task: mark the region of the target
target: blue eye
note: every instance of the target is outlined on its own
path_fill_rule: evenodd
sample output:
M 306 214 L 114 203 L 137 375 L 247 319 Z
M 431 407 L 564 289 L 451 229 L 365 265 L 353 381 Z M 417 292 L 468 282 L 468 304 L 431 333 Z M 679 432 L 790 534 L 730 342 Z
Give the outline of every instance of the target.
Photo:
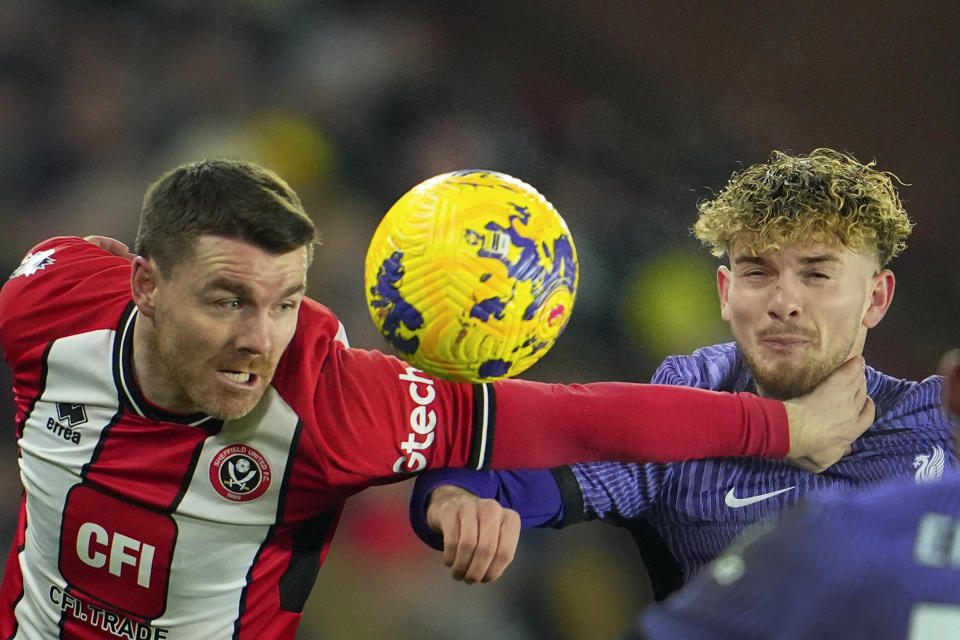
M 235 299 L 221 300 L 216 302 L 215 305 L 226 310 L 234 311 L 238 310 L 242 307 L 242 303 L 239 299 L 233 298 Z

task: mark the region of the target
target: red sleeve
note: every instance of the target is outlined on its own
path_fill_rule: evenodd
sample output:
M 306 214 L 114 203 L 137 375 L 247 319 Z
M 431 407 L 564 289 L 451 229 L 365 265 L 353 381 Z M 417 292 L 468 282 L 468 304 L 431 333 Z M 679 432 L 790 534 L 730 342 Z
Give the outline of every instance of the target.
M 522 468 L 542 468 L 587 461 L 662 462 L 698 458 L 740 456 L 784 457 L 790 448 L 786 409 L 782 403 L 745 393 L 734 394 L 665 385 L 603 382 L 579 385 L 545 384 L 512 379 L 494 383 L 496 402 L 496 422 L 491 467 L 503 469 Z
M 439 380 L 390 355 L 378 351 L 346 348 L 332 339 L 340 326 L 335 316 L 322 305 L 307 298 L 301 307 L 297 333 L 279 364 L 272 384 L 303 420 L 304 428 L 300 446 L 304 468 L 298 471 L 299 477 L 312 486 L 359 488 L 379 483 L 397 481 L 426 468 L 481 466 L 481 430 L 474 415 L 474 385 Z
M 55 237 L 34 246 L 0 290 L 0 348 L 11 367 L 16 371 L 16 364 L 23 353 L 57 336 L 88 330 L 96 325 L 111 326 L 103 320 L 104 308 L 112 301 L 117 302 L 119 311 L 130 299 L 130 261 L 110 254 L 104 250 L 78 237 Z
M 676 386 L 603 382 L 579 385 L 550 384 L 511 379 L 488 384 L 451 383 L 431 376 L 394 357 L 375 351 L 344 348 L 332 339 L 339 322 L 324 306 L 308 300 L 301 308 L 299 329 L 278 367 L 273 386 L 305 422 L 301 451 L 310 451 L 297 474 L 309 485 L 355 488 L 397 480 L 428 468 L 451 467 L 518 469 L 548 468 L 576 462 L 605 461 L 657 462 L 710 457 L 757 455 L 783 458 L 790 446 L 784 404 L 748 394 L 730 394 Z
M 130 261 L 110 254 L 97 246 L 76 237 L 55 237 L 34 246 L 0 289 L 0 348 L 13 373 L 14 400 L 17 407 L 17 425 L 31 405 L 42 384 L 43 368 L 41 364 L 44 350 L 52 339 L 95 329 L 113 329 L 130 299 Z

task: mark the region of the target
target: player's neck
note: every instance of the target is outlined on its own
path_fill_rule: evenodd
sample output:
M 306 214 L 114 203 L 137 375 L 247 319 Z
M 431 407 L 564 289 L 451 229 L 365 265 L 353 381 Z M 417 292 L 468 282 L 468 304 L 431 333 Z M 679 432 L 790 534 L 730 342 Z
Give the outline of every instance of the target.
M 157 344 L 156 329 L 152 319 L 139 312 L 134 322 L 133 335 L 133 352 L 131 356 L 136 384 L 144 398 L 153 405 L 171 412 L 190 413 L 197 411 L 191 399 L 180 391 L 174 376 L 166 365 Z

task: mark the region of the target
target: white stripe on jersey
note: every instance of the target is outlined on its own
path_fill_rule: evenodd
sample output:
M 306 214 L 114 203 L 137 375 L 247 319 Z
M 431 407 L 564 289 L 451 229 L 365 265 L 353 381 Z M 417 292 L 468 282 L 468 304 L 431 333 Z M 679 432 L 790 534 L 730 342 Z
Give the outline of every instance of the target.
M 186 490 L 170 516 L 127 499 L 122 501 L 83 483 L 84 467 L 94 459 L 105 428 L 116 420 L 120 399 L 113 373 L 114 331 L 100 330 L 56 340 L 48 354 L 44 389 L 27 419 L 21 439 L 21 474 L 28 496 L 26 541 L 19 558 L 25 594 L 16 607 L 19 624 L 16 640 L 59 638 L 61 615 L 89 623 L 90 609 L 69 610 L 64 590 L 73 583 L 67 561 L 86 571 L 98 571 L 132 581 L 134 591 L 138 577 L 151 587 L 156 597 L 142 606 L 156 609 L 157 615 L 146 615 L 153 627 L 171 629 L 169 640 L 195 638 L 215 640 L 232 638 L 248 574 L 272 526 L 276 523 L 289 452 L 298 427 L 298 417 L 271 386 L 253 411 L 239 420 L 225 422 L 218 433 L 206 433 L 191 478 L 179 481 Z M 261 456 L 269 470 L 270 483 L 262 494 L 250 499 L 230 499 L 214 488 L 210 467 L 217 455 L 233 445 Z M 110 526 L 141 513 L 145 521 L 169 527 L 169 552 L 148 537 L 132 540 Z M 94 508 L 78 509 L 81 522 L 91 521 L 80 537 L 71 527 L 71 490 L 89 505 L 94 499 Z M 145 451 L 143 460 L 133 461 L 145 468 L 163 463 L 163 451 Z M 169 578 L 159 585 L 149 579 L 163 573 L 156 567 L 169 559 Z M 76 399 L 82 399 L 85 420 L 58 415 L 81 410 Z M 196 427 L 170 424 L 171 433 Z M 111 519 L 116 502 L 124 513 Z M 63 434 L 79 435 L 77 443 Z M 79 424 L 67 431 L 72 419 Z M 106 632 L 103 637 L 123 637 Z
M 291 445 L 299 418 L 271 386 L 256 408 L 241 419 L 226 422 L 221 431 L 206 440 L 188 490 L 173 516 L 178 528 L 178 541 L 171 570 L 180 592 L 172 595 L 165 614 L 153 623 L 160 627 L 177 626 L 184 638 L 229 639 L 233 637 L 233 623 L 239 614 L 239 604 L 249 570 L 271 527 L 276 521 L 282 483 Z M 271 482 L 266 492 L 255 500 L 244 502 L 229 501 L 215 491 L 208 476 L 214 457 L 224 448 L 238 444 L 247 445 L 262 454 L 270 463 Z M 210 576 L 211 567 L 217 572 Z
M 487 383 L 481 384 L 483 400 L 482 415 L 481 424 L 473 427 L 479 429 L 481 433 L 479 448 L 477 455 L 477 466 L 475 470 L 482 470 L 487 461 L 486 458 L 487 441 L 489 433 L 489 421 L 490 417 L 489 412 L 489 387 Z
M 144 410 L 138 404 L 135 399 L 136 394 L 131 390 L 135 382 L 127 379 L 127 373 L 124 367 L 120 367 L 118 373 L 119 381 L 124 390 L 125 395 L 127 399 L 133 407 L 136 413 L 142 416 L 144 415 Z M 128 315 L 120 333 L 125 336 L 129 336 L 129 340 L 133 341 L 133 331 L 134 321 L 137 316 L 138 309 L 134 308 Z
M 111 359 L 114 331 L 101 330 L 57 340 L 49 351 L 45 389 L 30 414 L 19 442 L 22 453 L 20 460 L 21 478 L 28 496 L 26 503 L 28 523 L 24 548 L 19 557 L 26 596 L 15 606 L 20 626 L 15 638 L 58 638 L 60 610 L 51 604 L 48 594 L 52 584 L 62 589 L 67 583 L 59 573 L 57 552 L 60 548 L 61 517 L 64 509 L 64 499 L 71 487 L 79 483 L 84 465 L 91 460 L 103 430 L 116 415 L 118 398 L 112 375 Z M 79 444 L 62 436 L 71 422 L 58 416 L 57 402 L 72 403 L 77 398 L 83 398 L 86 422 L 76 427 L 82 430 Z
M 338 330 L 334 338 L 335 341 L 339 342 L 345 346 L 345 347 L 349 348 L 349 341 L 346 332 L 345 328 L 342 323 L 338 322 Z

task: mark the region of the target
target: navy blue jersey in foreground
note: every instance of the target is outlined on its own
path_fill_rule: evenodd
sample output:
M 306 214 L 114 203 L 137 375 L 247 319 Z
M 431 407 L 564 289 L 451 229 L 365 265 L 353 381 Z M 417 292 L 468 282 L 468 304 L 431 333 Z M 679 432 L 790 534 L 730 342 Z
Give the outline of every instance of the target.
M 886 483 L 861 494 L 812 499 L 808 504 L 745 533 L 682 590 L 645 612 L 625 639 L 654 640 L 682 638 L 686 640 L 796 640 L 814 638 L 821 640 L 953 640 L 960 635 L 960 477 L 951 471 L 939 482 L 923 486 L 901 481 Z
M 832 493 L 869 486 L 884 480 L 902 478 L 924 483 L 957 466 L 953 427 L 941 406 L 942 378 L 935 376 L 919 382 L 896 379 L 867 367 L 867 392 L 876 404 L 876 421 L 853 445 L 851 453 L 821 474 L 808 473 L 780 461 L 755 458 L 721 458 L 662 464 L 593 463 L 537 472 L 522 471 L 481 473 L 441 470 L 419 476 L 411 500 L 411 517 L 418 536 L 439 549 L 443 541 L 425 525 L 425 502 L 430 490 L 441 484 L 452 483 L 519 511 L 524 526 L 562 526 L 598 518 L 629 529 L 636 539 L 659 601 L 687 580 L 725 548 L 739 532 L 754 523 L 794 505 L 812 493 Z M 755 390 L 753 378 L 734 343 L 727 343 L 699 349 L 691 355 L 666 358 L 651 382 L 733 392 Z

